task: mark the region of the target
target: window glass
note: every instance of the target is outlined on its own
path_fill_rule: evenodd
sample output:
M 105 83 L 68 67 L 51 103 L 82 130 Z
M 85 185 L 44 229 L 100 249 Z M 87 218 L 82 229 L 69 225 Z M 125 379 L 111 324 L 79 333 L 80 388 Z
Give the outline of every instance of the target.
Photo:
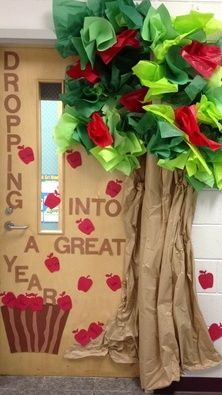
M 62 202 L 60 198 L 61 185 L 61 165 L 55 144 L 53 138 L 53 130 L 62 112 L 62 103 L 59 99 L 59 96 L 62 91 L 62 83 L 46 83 L 42 82 L 39 84 L 40 92 L 40 144 L 41 172 L 40 176 L 41 192 L 41 220 L 40 231 L 61 231 L 61 218 Z

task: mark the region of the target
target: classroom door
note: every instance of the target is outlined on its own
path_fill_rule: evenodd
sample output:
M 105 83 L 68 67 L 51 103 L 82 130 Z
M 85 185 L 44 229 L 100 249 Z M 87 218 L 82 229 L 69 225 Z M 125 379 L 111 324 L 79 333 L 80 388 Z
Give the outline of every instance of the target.
M 136 367 L 121 366 L 116 365 L 107 358 L 90 358 L 79 360 L 66 360 L 63 356 L 67 348 L 72 344 L 74 336 L 82 329 L 87 329 L 91 323 L 101 323 L 105 326 L 108 320 L 114 316 L 121 298 L 121 283 L 125 238 L 122 209 L 122 195 L 124 187 L 124 178 L 118 174 L 111 175 L 102 170 L 100 166 L 78 146 L 63 155 L 58 155 L 52 137 L 53 129 L 61 113 L 62 108 L 59 96 L 63 88 L 62 82 L 66 66 L 71 60 L 62 60 L 54 49 L 2 48 L 0 69 L 1 81 L 0 91 L 2 96 L 0 106 L 0 114 L 2 126 L 0 138 L 1 177 L 0 204 L 1 215 L 0 232 L 1 241 L 0 292 L 1 311 L 0 318 L 0 374 L 78 375 L 131 376 L 136 375 Z M 112 278 L 115 274 L 121 280 L 112 285 Z M 123 182 L 115 189 L 116 178 Z

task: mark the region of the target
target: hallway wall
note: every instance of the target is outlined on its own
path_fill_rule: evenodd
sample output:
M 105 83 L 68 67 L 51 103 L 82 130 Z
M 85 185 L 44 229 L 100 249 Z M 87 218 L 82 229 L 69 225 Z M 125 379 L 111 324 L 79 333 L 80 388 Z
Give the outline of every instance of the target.
M 214 191 L 204 191 L 199 194 L 197 208 L 193 226 L 193 241 L 196 264 L 197 289 L 200 305 L 206 321 L 207 325 L 222 322 L 222 213 L 222 192 Z M 1 0 L 2 5 L 0 16 L 0 44 L 13 42 L 13 44 L 20 43 L 44 45 L 53 45 L 55 37 L 53 31 L 51 14 L 52 0 Z M 218 18 L 222 18 L 222 0 L 200 1 L 193 2 L 184 0 L 169 0 L 164 2 L 167 6 L 170 12 L 176 15 L 187 12 L 191 9 L 199 10 L 205 12 L 214 12 Z M 198 279 L 200 269 L 212 273 L 214 277 L 214 286 L 211 288 L 203 289 Z M 195 375 L 222 377 L 222 367 L 202 373 L 195 373 Z M 222 353 L 222 337 L 214 343 L 219 352 Z M 153 1 L 153 6 L 157 6 L 162 2 L 158 1 Z

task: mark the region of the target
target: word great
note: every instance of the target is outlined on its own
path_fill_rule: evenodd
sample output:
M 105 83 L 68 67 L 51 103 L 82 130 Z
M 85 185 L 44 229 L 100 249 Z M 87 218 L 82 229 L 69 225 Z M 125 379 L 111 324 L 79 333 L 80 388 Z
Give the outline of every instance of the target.
M 108 238 L 104 238 L 102 241 L 97 238 L 88 238 L 74 237 L 70 238 L 62 236 L 56 239 L 54 243 L 54 248 L 57 253 L 64 254 L 69 254 L 92 255 L 102 255 L 106 253 L 111 256 L 116 255 L 118 256 L 122 254 L 125 242 L 125 239 L 120 239 L 114 238 L 110 240 Z

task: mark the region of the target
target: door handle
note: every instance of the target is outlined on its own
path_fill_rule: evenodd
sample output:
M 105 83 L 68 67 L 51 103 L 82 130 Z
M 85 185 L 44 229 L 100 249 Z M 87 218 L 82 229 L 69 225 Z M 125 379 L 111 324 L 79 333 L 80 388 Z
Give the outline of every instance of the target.
M 12 222 L 11 221 L 7 221 L 6 223 L 5 221 L 4 227 L 5 229 L 10 231 L 13 230 L 24 230 L 28 228 L 30 226 L 26 225 L 16 225 Z

